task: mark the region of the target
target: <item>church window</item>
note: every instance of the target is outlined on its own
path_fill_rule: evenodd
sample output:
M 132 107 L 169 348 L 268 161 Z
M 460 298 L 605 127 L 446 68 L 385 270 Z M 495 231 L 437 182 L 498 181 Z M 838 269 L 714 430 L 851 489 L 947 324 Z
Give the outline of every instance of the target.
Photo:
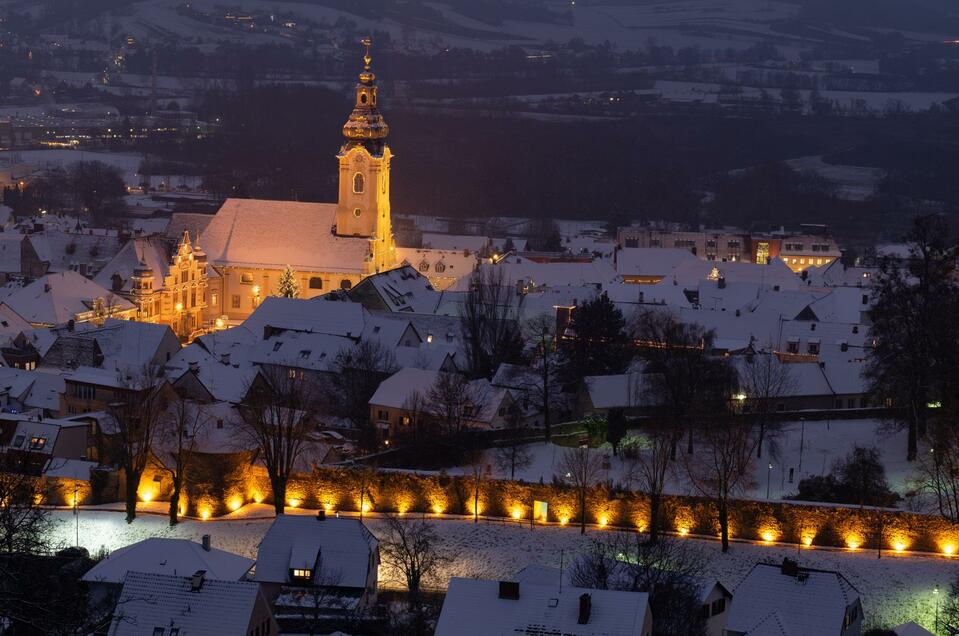
M 365 179 L 363 174 L 358 172 L 354 174 L 353 181 L 353 192 L 358 194 L 364 192 Z
M 241 275 L 240 282 L 243 284 L 253 284 L 253 273 L 242 273 Z
M 241 299 L 240 295 L 232 295 L 231 302 L 231 307 L 234 309 L 239 309 L 240 307 Z
M 368 97 L 366 93 L 361 93 L 360 96 L 360 100 L 361 104 L 366 104 L 368 100 Z
M 323 282 L 321 277 L 311 277 L 309 280 L 309 289 L 323 289 Z
M 344 279 L 340 281 L 340 288 L 344 290 L 350 290 L 352 286 L 352 282 L 348 279 Z
M 353 212 L 354 216 L 358 218 L 361 216 L 362 212 L 360 208 L 355 208 Z
M 419 265 L 419 271 L 424 272 L 430 271 L 429 270 L 430 266 L 428 261 L 424 259 Z
M 218 295 L 216 292 L 212 292 L 211 295 L 211 305 L 215 307 L 216 306 L 218 305 Z

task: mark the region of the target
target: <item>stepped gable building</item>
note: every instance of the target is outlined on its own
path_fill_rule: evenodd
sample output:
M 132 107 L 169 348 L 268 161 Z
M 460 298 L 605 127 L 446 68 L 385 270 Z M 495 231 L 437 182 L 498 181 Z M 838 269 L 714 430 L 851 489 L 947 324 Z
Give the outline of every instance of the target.
M 203 238 L 209 261 L 218 274 L 217 280 L 211 279 L 207 318 L 237 321 L 248 317 L 264 298 L 275 293 L 282 273 L 289 266 L 294 271 L 299 284 L 301 297 L 309 298 L 337 289 L 349 289 L 366 276 L 393 268 L 396 262 L 390 211 L 390 167 L 392 155 L 386 140 L 389 128 L 378 108 L 378 88 L 371 68 L 370 39 L 365 39 L 364 66 L 355 89 L 355 105 L 342 130 L 345 140 L 337 156 L 339 164 L 339 194 L 337 203 L 317 203 L 240 199 L 227 199 L 204 231 Z

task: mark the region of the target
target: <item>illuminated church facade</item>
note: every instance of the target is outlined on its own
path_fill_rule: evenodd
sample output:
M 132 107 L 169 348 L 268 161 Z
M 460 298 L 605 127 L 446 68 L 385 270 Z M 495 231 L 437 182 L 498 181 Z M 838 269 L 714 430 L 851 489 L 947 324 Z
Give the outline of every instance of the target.
M 227 199 L 203 231 L 202 238 L 207 258 L 216 275 L 210 278 L 206 317 L 211 325 L 221 318 L 231 322 L 245 319 L 268 295 L 276 295 L 281 275 L 289 266 L 299 283 L 300 297 L 309 298 L 338 289 L 349 289 L 366 276 L 396 267 L 396 254 L 391 225 L 390 198 L 390 171 L 392 155 L 386 140 L 389 128 L 378 108 L 378 89 L 375 76 L 371 70 L 370 42 L 367 38 L 363 69 L 355 88 L 355 104 L 343 129 L 344 141 L 337 156 L 339 167 L 339 189 L 337 203 L 321 203 L 244 199 Z

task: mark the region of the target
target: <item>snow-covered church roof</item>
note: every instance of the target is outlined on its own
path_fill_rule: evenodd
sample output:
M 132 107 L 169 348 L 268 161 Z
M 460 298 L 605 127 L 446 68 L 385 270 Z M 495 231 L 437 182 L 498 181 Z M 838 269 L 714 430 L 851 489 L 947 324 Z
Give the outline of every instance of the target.
M 227 265 L 271 269 L 284 269 L 287 265 L 298 271 L 332 272 L 348 274 L 362 274 L 369 249 L 369 238 L 334 236 L 332 229 L 335 222 L 336 204 L 244 199 L 227 199 L 202 234 L 203 245 L 211 263 L 222 266 Z

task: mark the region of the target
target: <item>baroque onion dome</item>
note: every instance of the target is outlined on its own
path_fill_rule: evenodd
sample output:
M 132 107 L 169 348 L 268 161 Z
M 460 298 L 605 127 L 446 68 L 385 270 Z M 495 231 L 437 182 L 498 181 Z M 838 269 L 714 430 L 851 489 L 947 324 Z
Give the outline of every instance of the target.
M 356 86 L 356 99 L 354 107 L 347 121 L 343 127 L 343 135 L 347 140 L 343 147 L 344 152 L 356 146 L 363 146 L 373 155 L 381 155 L 389 129 L 377 106 L 377 95 L 378 89 L 375 83 L 375 75 L 371 71 L 371 53 L 372 39 L 368 37 L 362 40 L 362 44 L 366 47 L 364 58 L 364 69 L 359 75 L 359 82 Z

